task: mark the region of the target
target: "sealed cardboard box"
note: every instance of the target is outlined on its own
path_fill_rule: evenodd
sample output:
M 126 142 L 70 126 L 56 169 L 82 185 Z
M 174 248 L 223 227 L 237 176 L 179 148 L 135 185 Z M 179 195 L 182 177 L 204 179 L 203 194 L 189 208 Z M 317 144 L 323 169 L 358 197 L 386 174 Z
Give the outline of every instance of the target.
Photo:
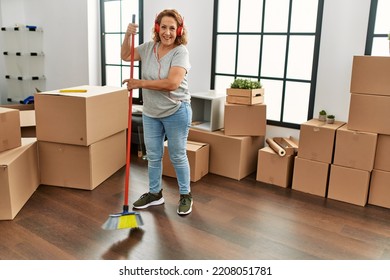
M 209 144 L 205 143 L 201 143 L 192 141 L 187 141 L 187 154 L 190 166 L 190 177 L 192 182 L 196 182 L 208 173 L 209 169 Z M 166 140 L 164 144 L 163 169 L 163 175 L 171 177 L 176 177 L 176 173 L 172 164 L 169 157 L 168 144 Z
M 20 119 L 21 133 L 22 137 L 31 137 L 35 138 L 36 136 L 36 127 L 35 114 L 35 110 L 21 110 L 20 113 Z
M 357 94 L 351 93 L 348 122 L 348 127 L 353 130 L 357 130 L 382 134 L 390 135 L 390 122 L 388 121 L 390 118 L 390 96 L 369 95 L 365 94 Z
M 41 141 L 88 146 L 96 142 L 121 131 L 127 128 L 128 106 L 128 91 L 122 88 L 105 86 L 80 86 L 75 88 L 65 89 L 70 92 L 59 92 L 62 90 L 49 91 L 35 94 L 36 127 L 37 139 Z M 85 92 L 72 92 L 72 90 L 85 90 Z
M 238 180 L 239 180 L 255 172 L 257 168 L 257 164 L 258 150 L 264 147 L 264 136 L 226 136 L 222 130 L 211 132 L 190 128 L 188 139 L 192 141 L 207 143 L 210 145 L 209 164 L 209 172 L 215 174 Z
M 372 171 L 374 165 L 375 155 L 377 143 L 377 139 L 378 135 L 376 133 L 372 133 L 352 130 L 348 129 L 348 125 L 344 125 L 337 130 L 336 135 L 335 151 L 334 155 L 334 159 L 333 163 L 337 165 L 359 169 L 370 171 Z
M 367 202 L 370 180 L 371 171 L 357 169 L 335 165 L 331 165 L 329 184 L 328 191 L 328 198 L 337 200 L 361 206 L 365 206 Z
M 250 105 L 241 105 L 225 103 L 224 120 L 224 131 L 226 135 L 237 136 L 264 136 L 266 133 L 266 104 Z
M 19 111 L 14 109 L 4 108 L 0 107 L 0 152 L 18 147 L 21 145 L 21 137 L 20 122 L 20 118 Z
M 323 197 L 326 197 L 328 180 L 329 168 L 330 164 L 322 162 L 305 159 L 303 158 L 295 157 L 295 161 L 294 165 L 293 176 L 292 189 L 311 194 Z
M 126 157 L 126 132 L 122 131 L 92 144 L 89 146 L 84 146 L 51 142 L 38 141 L 39 149 L 39 159 L 41 175 L 41 183 L 46 185 L 91 190 L 95 188 L 119 169 L 125 165 Z
M 37 150 L 37 141 L 33 138 L 23 138 L 19 147 L 10 150 L 4 151 L 0 153 L 0 220 L 13 220 L 38 187 L 40 183 Z
M 295 155 L 283 156 L 279 156 L 272 148 L 268 147 L 264 147 L 258 151 L 258 158 L 256 180 L 270 184 L 286 188 L 291 187 L 294 162 Z
M 390 69 L 390 56 L 354 56 L 353 61 L 352 73 L 351 78 L 351 93 L 357 93 L 379 95 L 390 96 L 390 81 L 389 77 Z
M 252 105 L 256 104 L 260 104 L 264 102 L 264 88 L 254 89 L 247 89 L 231 88 L 227 88 L 226 92 L 227 94 L 226 100 L 228 103 L 235 104 Z
M 375 169 L 386 171 L 390 172 L 390 135 L 378 135 L 377 145 L 375 157 L 374 168 Z
M 328 124 L 318 120 L 319 119 L 312 119 L 302 124 L 301 123 L 299 142 L 298 156 L 301 158 L 328 163 L 332 163 L 333 158 L 335 138 L 336 134 L 336 130 L 340 127 L 346 123 L 338 121 L 332 124 Z
M 373 169 L 370 183 L 369 196 L 368 203 L 372 205 L 375 205 L 387 208 L 390 208 L 390 172 L 378 170 Z

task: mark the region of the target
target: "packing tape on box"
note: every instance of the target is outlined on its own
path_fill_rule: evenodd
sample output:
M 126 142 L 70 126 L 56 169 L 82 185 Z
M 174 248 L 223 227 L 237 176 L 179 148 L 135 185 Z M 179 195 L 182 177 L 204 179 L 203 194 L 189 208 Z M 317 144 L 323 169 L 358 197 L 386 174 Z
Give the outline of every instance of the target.
M 287 152 L 272 139 L 268 138 L 267 137 L 266 141 L 270 148 L 274 150 L 279 156 L 284 156 L 286 153 Z

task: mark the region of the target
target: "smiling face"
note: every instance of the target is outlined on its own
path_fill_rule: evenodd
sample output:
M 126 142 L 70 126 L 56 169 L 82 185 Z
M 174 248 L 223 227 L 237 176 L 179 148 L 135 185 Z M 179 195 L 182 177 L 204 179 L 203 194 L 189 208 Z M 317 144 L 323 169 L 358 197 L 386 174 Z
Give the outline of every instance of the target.
M 177 36 L 177 23 L 176 21 L 173 17 L 165 16 L 161 19 L 160 25 L 159 36 L 162 44 L 167 47 L 176 45 L 175 44 L 175 40 Z

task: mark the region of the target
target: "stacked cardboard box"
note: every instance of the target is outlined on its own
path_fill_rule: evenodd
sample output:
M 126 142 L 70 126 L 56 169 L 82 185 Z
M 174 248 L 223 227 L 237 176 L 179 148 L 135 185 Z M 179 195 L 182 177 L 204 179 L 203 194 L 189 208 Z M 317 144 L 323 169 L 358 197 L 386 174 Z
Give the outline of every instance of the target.
M 353 60 L 353 65 L 351 81 L 351 94 L 348 123 L 348 128 L 358 131 L 365 131 L 378 134 L 377 145 L 375 155 L 374 165 L 370 181 L 368 200 L 369 204 L 390 208 L 390 185 L 388 184 L 390 177 L 390 168 L 389 159 L 390 151 L 389 147 L 390 141 L 390 122 L 388 121 L 390 117 L 390 81 L 389 77 L 390 69 L 390 57 L 359 56 L 355 56 Z
M 79 87 L 67 89 L 65 93 L 59 90 L 37 93 L 35 97 L 36 131 L 38 142 L 39 160 L 42 184 L 64 187 L 92 190 L 124 165 L 126 154 L 126 134 L 128 110 L 128 93 L 126 89 L 104 86 L 79 86 Z
M 377 134 L 374 133 L 350 130 L 347 124 L 337 130 L 334 161 L 331 167 L 328 194 L 328 198 L 334 199 L 362 206 L 366 206 L 368 194 L 371 172 L 374 165 L 375 154 L 377 142 Z
M 38 165 L 37 146 L 35 138 L 21 138 L 21 130 L 20 113 L 18 109 L 4 108 L 0 108 L 0 220 L 12 220 L 22 208 L 37 188 L 39 185 L 39 174 Z
M 338 128 L 346 123 L 337 121 L 332 124 L 328 124 L 322 121 L 315 119 L 313 119 L 301 124 L 298 154 L 295 159 L 293 176 L 292 189 L 298 190 L 304 192 L 319 196 L 326 197 L 327 193 L 329 170 L 330 165 L 333 161 L 336 132 Z

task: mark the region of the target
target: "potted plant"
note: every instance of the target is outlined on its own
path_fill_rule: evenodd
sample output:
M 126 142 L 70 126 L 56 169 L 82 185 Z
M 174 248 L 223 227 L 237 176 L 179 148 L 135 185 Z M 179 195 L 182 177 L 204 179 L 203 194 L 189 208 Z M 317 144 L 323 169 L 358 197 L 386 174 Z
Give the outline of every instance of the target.
M 326 119 L 326 123 L 331 124 L 333 124 L 335 120 L 335 116 L 333 115 L 327 115 Z
M 264 103 L 264 90 L 261 85 L 260 81 L 248 79 L 242 79 L 238 78 L 233 81 L 230 86 L 227 90 L 227 103 L 243 104 L 250 105 Z
M 325 122 L 326 120 L 327 112 L 325 110 L 321 110 L 319 113 L 319 120 Z

